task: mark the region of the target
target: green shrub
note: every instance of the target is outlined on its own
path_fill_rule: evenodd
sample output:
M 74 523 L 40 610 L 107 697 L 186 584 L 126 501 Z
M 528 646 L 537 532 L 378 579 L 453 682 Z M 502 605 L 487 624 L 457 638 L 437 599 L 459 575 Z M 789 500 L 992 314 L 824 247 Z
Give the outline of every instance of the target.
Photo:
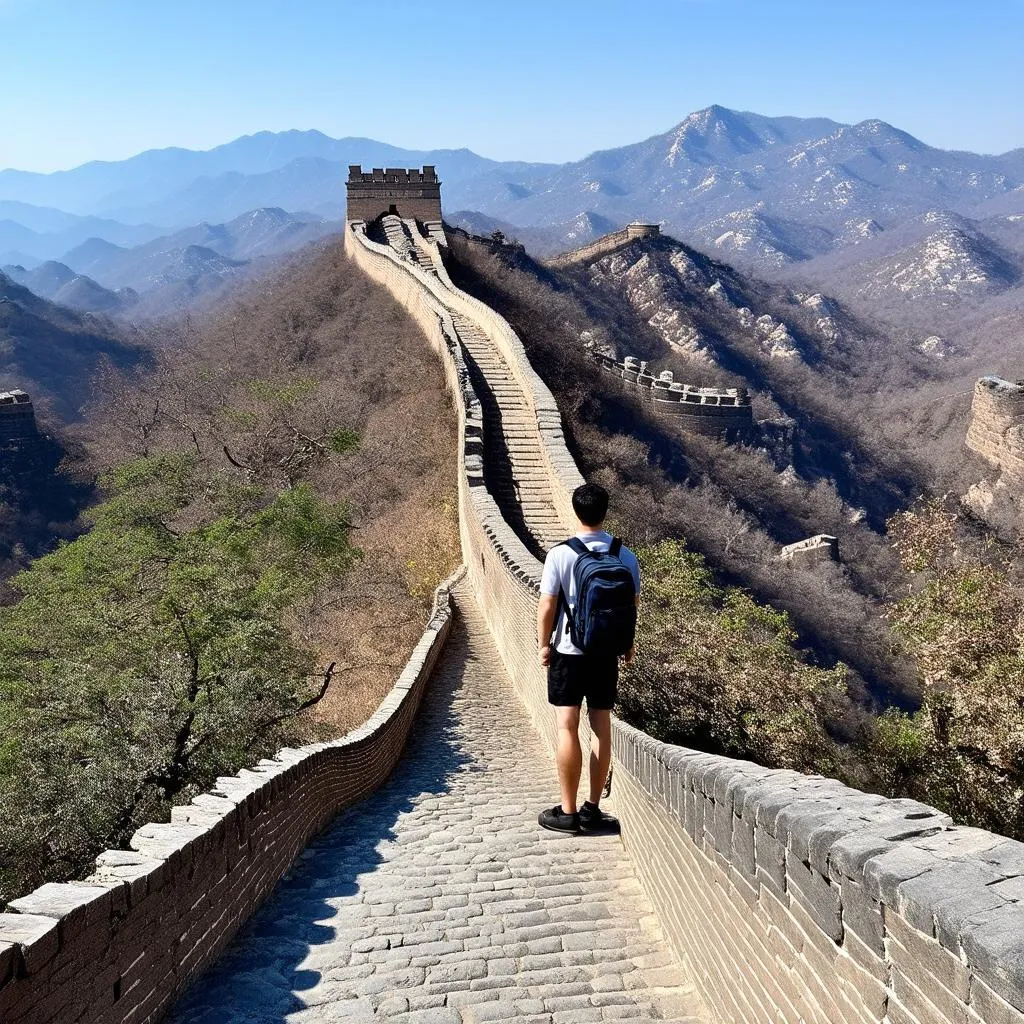
M 38 882 L 80 873 L 100 848 L 123 843 L 138 826 L 227 773 L 272 752 L 290 737 L 295 716 L 316 701 L 330 677 L 296 636 L 292 617 L 317 593 L 344 574 L 359 553 L 350 545 L 347 507 L 321 501 L 305 483 L 266 499 L 260 490 L 203 470 L 195 456 L 163 454 L 123 465 L 108 478 L 109 498 L 93 510 L 91 531 L 36 562 L 13 580 L 22 600 L 0 612 L 0 894 L 6 898 Z

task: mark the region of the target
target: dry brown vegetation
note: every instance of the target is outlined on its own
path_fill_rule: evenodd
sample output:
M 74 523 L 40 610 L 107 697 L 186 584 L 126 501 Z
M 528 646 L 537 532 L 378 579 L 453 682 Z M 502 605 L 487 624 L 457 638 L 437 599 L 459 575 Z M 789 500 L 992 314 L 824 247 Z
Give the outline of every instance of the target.
M 896 366 L 887 392 L 877 372 L 851 359 L 846 379 L 826 363 L 770 366 L 750 378 L 722 372 L 707 384 L 746 383 L 763 389 L 755 400 L 762 416 L 787 403 L 819 454 L 830 437 L 846 472 L 830 475 L 828 461 L 804 458 L 795 475 L 770 447 L 730 446 L 684 433 L 654 415 L 586 356 L 581 334 L 624 351 L 661 359 L 664 350 L 622 306 L 534 263 L 514 248 L 458 235 L 452 247 L 452 277 L 503 313 L 519 332 L 538 370 L 557 396 L 580 469 L 612 490 L 616 530 L 638 547 L 642 563 L 649 569 L 637 657 L 623 679 L 620 713 L 663 739 L 737 757 L 834 775 L 862 789 L 925 800 L 967 823 L 1019 838 L 1024 834 L 1021 652 L 1018 637 L 1024 609 L 1020 544 L 1002 540 L 959 507 L 956 499 L 919 501 L 917 495 L 963 489 L 980 472 L 963 454 L 965 412 L 978 363 L 942 369 L 913 381 L 918 369 Z M 801 568 L 778 560 L 779 542 L 819 530 L 840 536 L 843 564 Z M 869 490 L 878 480 L 884 522 L 873 528 L 871 517 L 851 521 L 850 488 Z M 665 361 L 689 380 L 684 356 Z
M 899 563 L 883 537 L 843 498 L 836 480 L 822 472 L 817 477 L 779 473 L 779 463 L 767 448 L 735 446 L 683 432 L 657 415 L 601 372 L 586 354 L 580 336 L 585 332 L 625 351 L 655 354 L 664 347 L 641 321 L 606 295 L 579 292 L 574 282 L 546 270 L 516 252 L 456 234 L 452 246 L 452 273 L 463 285 L 503 313 L 520 334 L 535 365 L 553 391 L 568 422 L 570 443 L 584 472 L 614 490 L 620 525 L 635 544 L 648 544 L 682 536 L 729 582 L 749 587 L 757 597 L 787 611 L 804 642 L 824 666 L 841 659 L 854 670 L 849 685 L 859 700 L 914 702 L 914 673 L 905 658 L 894 654 L 882 604 L 903 581 Z M 842 566 L 809 568 L 779 562 L 780 546 L 821 531 L 838 535 L 843 553 Z M 687 375 L 687 358 L 677 355 L 665 362 L 680 371 L 677 379 L 695 379 L 720 385 L 746 382 L 732 373 L 717 370 L 713 381 Z M 848 418 L 845 412 L 837 421 L 806 419 L 825 436 L 843 438 Z M 879 461 L 869 460 L 858 486 L 868 490 L 880 470 Z M 823 404 L 829 398 L 820 394 L 794 404 Z M 879 507 L 878 514 L 894 499 L 892 490 Z M 795 379 L 808 371 L 786 371 Z M 820 449 L 828 448 L 820 438 L 812 443 Z M 840 449 L 835 458 L 849 467 Z M 771 404 L 773 391 L 768 388 L 764 399 Z
M 341 585 L 296 625 L 327 661 L 338 662 L 335 681 L 312 715 L 337 735 L 357 726 L 373 711 L 393 681 L 422 632 L 434 588 L 459 562 L 455 478 L 455 420 L 436 359 L 418 329 L 398 305 L 347 261 L 337 243 L 324 243 L 295 257 L 279 272 L 253 284 L 206 315 L 158 323 L 149 329 L 149 341 L 158 358 L 155 370 L 127 375 L 107 366 L 96 381 L 99 398 L 90 413 L 85 439 L 96 471 L 167 448 L 194 452 L 217 470 L 274 491 L 306 480 L 324 500 L 345 502 L 352 508 L 354 542 L 363 555 Z

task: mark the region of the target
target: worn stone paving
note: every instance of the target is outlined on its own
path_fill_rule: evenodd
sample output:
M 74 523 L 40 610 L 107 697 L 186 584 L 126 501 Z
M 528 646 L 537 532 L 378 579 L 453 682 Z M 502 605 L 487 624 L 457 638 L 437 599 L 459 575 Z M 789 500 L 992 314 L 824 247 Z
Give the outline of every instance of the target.
M 427 1024 L 497 1021 L 567 1024 L 623 1019 L 698 1021 L 697 999 L 667 949 L 652 910 L 618 837 L 565 837 L 538 828 L 538 810 L 555 802 L 555 769 L 504 673 L 479 611 L 463 585 L 457 595 L 459 615 L 430 687 L 408 752 L 385 787 L 314 843 L 209 974 L 199 980 L 170 1018 L 177 1024 L 307 1024 L 391 1020 Z

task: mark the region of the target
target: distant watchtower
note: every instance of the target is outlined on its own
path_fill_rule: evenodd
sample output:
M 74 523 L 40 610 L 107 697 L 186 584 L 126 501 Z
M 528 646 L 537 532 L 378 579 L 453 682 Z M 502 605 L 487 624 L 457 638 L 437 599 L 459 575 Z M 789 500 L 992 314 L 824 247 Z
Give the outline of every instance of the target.
M 9 391 L 0 391 L 0 447 L 4 448 L 37 439 L 37 431 L 33 405 L 30 396 L 20 388 Z
M 421 169 L 374 168 L 371 172 L 364 172 L 360 165 L 350 165 L 347 186 L 347 220 L 371 222 L 390 213 L 407 219 L 412 218 L 424 223 L 441 221 L 440 183 L 434 166 L 426 165 Z

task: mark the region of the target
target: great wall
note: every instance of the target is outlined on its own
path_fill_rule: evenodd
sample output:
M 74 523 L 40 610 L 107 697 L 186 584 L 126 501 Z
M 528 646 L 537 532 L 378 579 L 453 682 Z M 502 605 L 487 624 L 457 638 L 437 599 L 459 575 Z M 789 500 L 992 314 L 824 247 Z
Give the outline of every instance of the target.
M 600 256 L 613 251 L 637 239 L 652 239 L 660 236 L 660 226 L 656 224 L 634 222 L 619 231 L 607 234 L 583 246 L 552 258 L 547 261 L 550 266 L 558 268 L 568 267 Z
M 81 883 L 44 886 L 0 914 L 0 1019 L 6 1024 L 136 1024 L 164 1019 L 195 1024 L 349 1021 L 451 1022 L 516 1021 L 555 1024 L 623 1019 L 755 1024 L 1020 1024 L 1024 1016 L 1024 844 L 956 825 L 930 806 L 853 791 L 835 781 L 668 746 L 616 720 L 613 808 L 623 822 L 623 838 L 555 837 L 536 828 L 536 811 L 554 791 L 553 724 L 535 651 L 534 622 L 542 549 L 571 530 L 570 493 L 582 478 L 565 445 L 558 408 L 506 321 L 452 284 L 444 265 L 440 204 L 426 172 L 352 170 L 344 251 L 416 319 L 443 366 L 459 421 L 459 523 L 464 565 L 436 594 L 433 617 L 394 689 L 366 725 L 337 741 L 282 752 L 174 810 L 171 822 L 141 828 L 128 850 L 103 853 L 93 876 Z
M 673 418 L 684 430 L 732 440 L 751 436 L 755 427 L 750 397 L 746 388 L 722 388 L 697 386 L 674 381 L 673 371 L 661 371 L 656 377 L 648 368 L 648 362 L 627 355 L 621 363 L 611 357 L 595 352 L 593 357 L 607 374 L 621 381 L 625 388 L 639 396 L 641 401 L 649 403 L 657 414 Z

